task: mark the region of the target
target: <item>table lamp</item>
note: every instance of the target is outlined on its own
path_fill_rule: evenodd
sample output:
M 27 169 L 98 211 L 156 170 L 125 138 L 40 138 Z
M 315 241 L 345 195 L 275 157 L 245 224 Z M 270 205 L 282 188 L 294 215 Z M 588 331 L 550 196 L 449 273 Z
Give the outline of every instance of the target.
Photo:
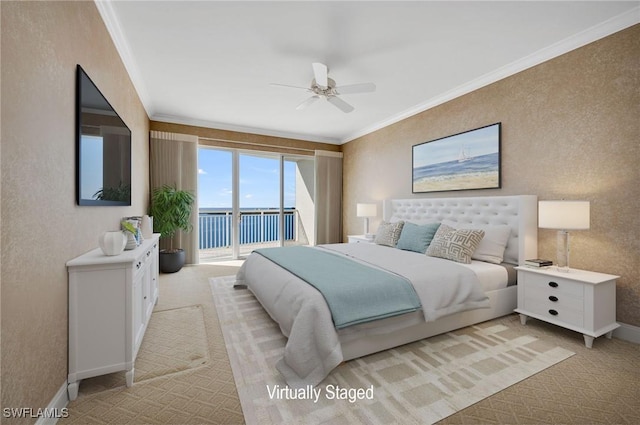
M 558 229 L 557 236 L 557 267 L 559 271 L 569 272 L 569 230 L 585 230 L 590 228 L 590 201 L 576 201 L 561 200 L 557 201 L 539 201 L 538 220 L 538 228 Z
M 364 217 L 364 236 L 371 239 L 373 235 L 369 233 L 369 218 L 377 216 L 377 208 L 376 204 L 357 203 L 357 217 Z

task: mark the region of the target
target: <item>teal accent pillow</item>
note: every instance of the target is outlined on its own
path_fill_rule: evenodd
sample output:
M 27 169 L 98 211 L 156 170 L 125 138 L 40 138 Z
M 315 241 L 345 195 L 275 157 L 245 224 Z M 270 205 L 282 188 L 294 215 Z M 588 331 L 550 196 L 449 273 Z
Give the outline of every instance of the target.
M 396 247 L 403 250 L 407 250 L 417 252 L 424 254 L 431 242 L 441 223 L 431 223 L 423 225 L 419 225 L 405 221 L 405 223 Z

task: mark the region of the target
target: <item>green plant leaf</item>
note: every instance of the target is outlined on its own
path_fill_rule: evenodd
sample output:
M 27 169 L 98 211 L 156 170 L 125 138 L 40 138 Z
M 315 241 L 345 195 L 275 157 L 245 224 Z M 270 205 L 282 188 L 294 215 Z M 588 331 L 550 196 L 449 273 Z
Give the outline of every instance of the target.
M 177 230 L 181 230 L 188 232 L 192 230 L 192 225 L 190 221 L 191 212 L 195 197 L 191 192 L 183 190 L 178 190 L 174 187 L 167 185 L 153 189 L 152 202 L 150 213 L 153 217 L 154 231 L 159 232 L 162 238 L 168 238 L 171 242 L 171 249 L 173 249 L 173 238 Z
M 125 230 L 133 234 L 136 234 L 137 232 L 136 228 L 133 225 L 133 224 L 125 220 L 121 222 L 121 224 L 124 229 Z

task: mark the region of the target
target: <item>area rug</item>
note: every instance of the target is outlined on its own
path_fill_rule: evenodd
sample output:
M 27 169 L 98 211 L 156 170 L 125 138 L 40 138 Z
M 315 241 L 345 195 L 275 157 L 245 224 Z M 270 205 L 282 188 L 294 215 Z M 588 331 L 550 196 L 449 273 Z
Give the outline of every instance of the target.
M 153 312 L 135 362 L 135 368 L 134 383 L 192 369 L 207 364 L 209 360 L 208 345 L 202 308 L 199 304 L 186 307 Z M 85 395 L 125 385 L 125 376 L 123 371 L 111 374 L 83 380 L 80 386 L 80 395 Z
M 210 280 L 213 295 L 245 418 L 246 424 L 432 424 L 444 418 L 572 356 L 572 352 L 503 325 L 489 322 L 427 339 L 344 363 L 337 368 L 315 389 L 297 394 L 290 390 L 275 368 L 275 364 L 282 356 L 286 341 L 279 329 L 249 291 L 233 289 L 234 275 Z
M 209 358 L 203 313 L 200 305 L 154 312 L 151 318 L 136 360 L 136 382 L 193 368 L 206 364 Z

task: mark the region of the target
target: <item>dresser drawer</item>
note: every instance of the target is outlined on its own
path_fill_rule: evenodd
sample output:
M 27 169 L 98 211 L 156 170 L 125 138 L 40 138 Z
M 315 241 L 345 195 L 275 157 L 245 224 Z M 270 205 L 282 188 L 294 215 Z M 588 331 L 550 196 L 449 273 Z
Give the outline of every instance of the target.
M 135 280 L 137 276 L 145 271 L 145 267 L 146 263 L 148 260 L 149 256 L 153 252 L 150 250 L 146 250 L 145 254 L 141 255 L 137 258 L 135 260 L 133 264 L 134 280 Z M 148 252 L 149 255 L 147 255 Z

